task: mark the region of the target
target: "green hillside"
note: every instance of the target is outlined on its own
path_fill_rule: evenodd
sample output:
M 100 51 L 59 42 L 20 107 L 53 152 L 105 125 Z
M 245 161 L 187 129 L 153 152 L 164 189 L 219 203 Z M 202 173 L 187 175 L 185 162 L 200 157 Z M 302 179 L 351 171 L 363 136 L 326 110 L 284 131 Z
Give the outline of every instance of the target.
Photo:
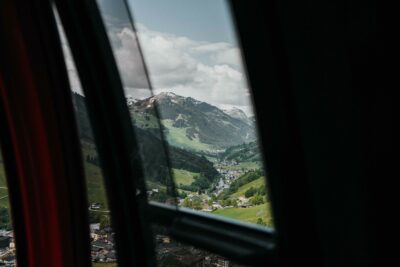
M 0 207 L 8 208 L 9 206 L 8 196 L 7 198 L 8 192 L 6 188 L 7 187 L 4 168 L 3 163 L 0 163 Z
M 131 114 L 135 119 L 135 125 L 140 128 L 147 128 L 158 127 L 155 123 L 156 113 L 155 107 L 157 106 L 162 123 L 168 140 L 171 145 L 191 150 L 215 152 L 218 149 L 225 148 L 230 146 L 253 141 L 255 137 L 254 127 L 240 119 L 233 117 L 216 107 L 205 102 L 199 101 L 190 97 L 183 97 L 170 92 L 165 92 L 136 102 L 130 105 Z
M 6 185 L 6 183 L 5 172 L 3 163 L 0 162 L 0 187 L 5 187 Z
M 135 116 L 132 116 L 133 122 L 137 127 L 144 129 L 149 128 L 153 129 L 157 129 L 159 128 L 159 124 L 156 118 L 156 117 L 151 114 L 146 113 L 142 112 L 138 112 L 138 111 L 134 106 L 130 106 L 130 112 Z
M 152 98 L 140 101 L 130 107 L 134 122 L 135 135 L 137 139 L 148 190 L 153 190 L 149 193 L 153 200 L 164 202 L 172 194 L 170 173 L 168 167 L 172 168 L 173 179 L 180 194 L 196 194 L 204 196 L 213 192 L 220 192 L 216 185 L 222 175 L 229 175 L 230 171 L 239 170 L 235 174 L 235 179 L 232 183 L 224 181 L 230 186 L 217 196 L 216 202 L 236 202 L 232 206 L 236 206 L 239 197 L 244 195 L 250 188 L 257 189 L 252 195 L 247 194 L 251 208 L 232 208 L 220 209 L 213 213 L 243 221 L 256 223 L 260 218 L 268 225 L 271 221 L 267 193 L 258 189 L 265 189 L 264 174 L 262 170 L 261 155 L 258 149 L 258 143 L 249 141 L 254 140 L 254 129 L 249 125 L 204 102 L 171 94 L 161 94 Z M 77 119 L 80 135 L 89 203 L 101 203 L 101 210 L 108 210 L 107 200 L 104 182 L 85 104 L 85 98 L 78 94 L 74 94 L 74 107 L 77 113 Z M 157 101 L 162 113 L 163 130 L 170 145 L 168 149 L 169 159 L 164 152 L 164 145 L 155 115 L 151 110 L 153 101 Z M 4 170 L 0 159 L 0 207 L 9 208 Z M 228 171 L 219 173 L 215 168 L 219 164 Z M 215 151 L 223 148 L 227 148 L 225 152 L 220 154 Z M 224 206 L 231 206 L 230 204 L 220 204 Z M 240 174 L 244 175 L 236 179 Z M 258 202 L 257 197 L 262 199 Z
M 261 177 L 238 188 L 237 192 L 234 193 L 229 196 L 232 198 L 236 198 L 242 196 L 244 196 L 246 191 L 250 189 L 251 187 L 256 188 L 263 186 L 265 187 L 265 177 L 263 176 Z
M 231 198 L 235 194 L 239 196 L 240 195 L 237 194 L 241 194 L 242 191 L 244 195 L 244 189 L 248 187 L 248 188 L 252 187 L 247 185 L 253 182 L 256 184 L 263 185 L 264 178 L 261 170 L 256 170 L 258 171 L 252 171 L 245 174 L 240 177 L 233 182 L 231 183 L 229 188 L 224 190 L 218 197 L 221 199 L 226 199 Z M 239 193 L 239 189 L 241 192 Z
M 9 202 L 7 189 L 0 188 L 0 208 L 9 208 Z
M 197 136 L 191 137 L 189 136 L 187 132 L 190 128 L 178 128 L 173 126 L 174 122 L 171 120 L 163 120 L 163 125 L 165 125 L 167 129 L 167 137 L 168 141 L 171 145 L 185 149 L 187 149 L 197 151 L 213 151 L 217 149 L 211 145 L 202 142 Z
M 103 179 L 100 168 L 91 164 L 85 164 L 85 170 L 86 182 L 88 190 L 88 199 L 89 203 L 100 203 L 104 206 L 102 207 L 107 210 L 108 208 L 107 200 Z
M 262 168 L 262 165 L 260 161 L 247 161 L 243 162 L 240 162 L 236 165 L 229 165 L 231 166 L 224 168 L 225 167 L 221 167 L 221 169 L 236 170 L 256 170 Z
M 88 155 L 97 155 L 95 150 L 94 145 L 90 144 L 91 143 L 82 142 L 82 151 L 84 162 L 84 168 L 87 188 L 88 190 L 88 199 L 89 203 L 101 203 L 103 207 L 102 208 L 107 210 L 108 206 L 103 178 L 103 176 L 100 168 L 97 164 L 89 163 L 86 159 Z
M 247 208 L 228 208 L 215 210 L 212 214 L 223 216 L 228 218 L 246 222 L 253 223 L 257 223 L 259 218 L 268 226 L 272 226 L 273 224 L 272 216 L 271 212 L 270 203 L 265 203 L 267 204 L 263 204 Z
M 146 112 L 138 112 L 138 106 L 130 106 L 136 127 L 134 127 L 136 137 L 140 147 L 139 148 L 141 155 L 145 177 L 148 180 L 166 185 L 170 180 L 166 156 L 163 152 L 164 145 L 161 140 L 157 122 L 153 114 Z M 218 176 L 218 172 L 214 168 L 212 163 L 205 158 L 185 150 L 176 147 L 170 146 L 168 150 L 172 168 L 186 170 L 192 172 L 203 172 L 204 176 L 211 182 Z M 88 155 L 94 159 L 94 163 L 98 163 L 97 154 L 94 148 L 92 134 L 85 105 L 85 98 L 78 94 L 74 94 L 74 105 L 77 111 L 77 119 L 82 142 L 86 147 L 83 148 L 85 154 L 83 159 L 87 159 Z M 90 170 L 97 174 L 97 170 Z
M 261 154 L 260 152 L 258 143 L 254 140 L 253 142 L 232 146 L 227 149 L 222 153 L 220 154 L 220 158 L 224 160 L 233 160 L 241 162 L 250 162 L 261 161 Z
M 85 161 L 84 163 L 85 174 L 88 191 L 88 199 L 90 203 L 97 202 L 102 204 L 105 210 L 107 208 L 107 204 L 104 185 L 102 176 L 100 168 L 96 165 L 89 163 Z M 3 163 L 0 163 L 0 207 L 9 207 L 9 202 L 8 198 L 3 197 L 8 195 L 4 169 L 3 167 Z M 82 145 L 84 160 L 88 154 L 93 154 L 94 148 L 87 143 L 83 143 Z

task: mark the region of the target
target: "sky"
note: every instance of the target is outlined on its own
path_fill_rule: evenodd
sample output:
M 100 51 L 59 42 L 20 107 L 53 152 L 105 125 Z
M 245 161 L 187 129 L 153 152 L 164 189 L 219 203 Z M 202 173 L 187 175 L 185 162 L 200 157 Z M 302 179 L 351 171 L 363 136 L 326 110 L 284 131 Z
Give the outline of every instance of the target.
M 252 109 L 250 103 L 250 97 L 234 30 L 232 25 L 228 6 L 225 0 L 128 0 L 135 23 L 137 34 L 132 29 L 127 12 L 122 0 L 97 0 L 107 26 L 109 36 L 127 95 L 140 99 L 151 96 L 149 85 L 144 66 L 148 69 L 154 94 L 167 91 L 184 96 L 189 96 L 209 103 L 224 109 L 235 107 L 244 110 L 248 115 L 252 115 Z M 143 52 L 145 65 L 143 64 L 141 55 L 138 48 L 138 41 Z

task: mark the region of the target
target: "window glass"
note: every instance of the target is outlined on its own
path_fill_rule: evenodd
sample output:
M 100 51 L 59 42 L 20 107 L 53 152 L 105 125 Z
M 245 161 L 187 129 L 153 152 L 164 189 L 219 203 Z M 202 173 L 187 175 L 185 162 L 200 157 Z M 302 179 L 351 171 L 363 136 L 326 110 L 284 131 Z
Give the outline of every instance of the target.
M 72 57 L 71 52 L 60 21 L 55 10 L 57 22 L 68 72 L 74 109 L 81 143 L 81 147 L 88 197 L 89 224 L 90 231 L 92 267 L 117 267 L 117 259 L 114 241 L 114 233 L 111 224 L 110 212 L 108 208 L 108 202 L 105 189 L 104 180 L 100 163 L 88 114 L 86 107 L 86 99 L 82 90 L 75 65 Z
M 135 134 L 139 145 L 139 153 L 142 160 L 143 176 L 147 189 L 147 195 L 149 200 L 175 205 L 177 203 L 175 187 L 171 177 L 173 171 L 168 167 L 171 165 L 181 164 L 189 159 L 184 155 L 170 159 L 175 159 L 174 161 L 170 161 L 169 153 L 175 154 L 180 153 L 184 153 L 186 151 L 178 151 L 173 147 L 167 147 L 164 141 L 165 137 L 165 126 L 159 122 L 159 110 L 154 102 L 145 103 L 146 112 L 142 112 L 142 107 L 137 104 L 138 100 L 151 98 L 153 94 L 152 90 L 135 32 L 131 23 L 130 16 L 124 1 L 120 0 L 115 1 L 101 0 L 98 3 L 107 31 L 124 87 L 127 103 L 131 116 Z
M 10 208 L 8 194 L 8 190 L 5 173 L 3 160 L 0 150 L 0 266 L 16 266 L 15 253 L 15 243 L 13 235 L 13 231 L 11 219 Z
M 170 146 L 184 150 L 189 158 L 193 155 L 201 158 L 190 160 L 188 164 L 173 166 L 173 177 L 179 192 L 179 205 L 247 222 L 271 226 L 272 223 L 261 152 L 258 145 L 256 125 L 251 98 L 243 66 L 239 47 L 235 36 L 227 3 L 221 0 L 191 1 L 174 0 L 166 2 L 158 0 L 137 0 L 131 2 L 132 11 L 136 19 L 139 41 L 143 50 L 144 58 L 148 66 L 155 96 L 136 102 L 137 106 L 146 107 L 142 104 L 154 101 L 158 104 L 162 124 L 165 128 L 166 138 Z M 172 163 L 177 156 L 170 154 Z
M 178 207 L 186 207 L 245 222 L 269 226 L 273 225 L 270 207 L 262 154 L 260 150 L 251 96 L 247 81 L 239 47 L 235 34 L 227 2 L 222 0 L 173 0 L 169 1 L 157 0 L 127 0 L 129 10 L 135 21 L 134 30 L 124 1 L 98 0 L 107 28 L 124 85 L 133 123 L 137 133 L 157 142 L 164 141 L 168 146 L 166 163 L 170 170 L 153 168 L 153 174 L 145 176 L 150 197 L 160 196 L 159 189 L 171 187 L 169 175 L 173 178 L 172 190 L 176 190 Z M 158 164 L 158 153 L 154 153 L 149 142 L 142 142 L 143 147 L 149 147 L 151 152 L 144 159 L 144 164 Z

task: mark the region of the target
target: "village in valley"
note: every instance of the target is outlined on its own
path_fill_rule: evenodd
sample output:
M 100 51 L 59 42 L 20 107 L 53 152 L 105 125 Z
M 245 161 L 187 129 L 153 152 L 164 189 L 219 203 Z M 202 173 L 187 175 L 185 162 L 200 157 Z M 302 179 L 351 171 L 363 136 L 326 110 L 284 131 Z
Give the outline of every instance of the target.
M 154 153 L 159 150 L 159 140 L 147 131 L 139 131 L 142 135 L 141 139 L 149 153 L 142 155 L 145 163 L 150 163 L 144 171 L 153 175 L 146 176 L 147 195 L 149 200 L 173 205 L 239 221 L 264 226 L 272 227 L 272 220 L 266 186 L 265 174 L 257 142 L 245 142 L 222 149 L 211 148 L 199 142 L 197 132 L 191 137 L 188 133 L 186 128 L 182 128 L 169 125 L 168 120 L 163 122 L 169 127 L 170 139 L 171 165 L 167 164 L 168 160 L 161 157 L 154 158 Z M 93 267 L 117 267 L 117 258 L 115 244 L 115 235 L 111 225 L 111 219 L 100 166 L 96 148 L 91 139 L 82 139 L 82 149 L 88 189 L 88 198 L 90 202 L 88 208 L 90 227 L 90 248 Z M 159 266 L 208 266 L 216 267 L 237 266 L 222 257 L 182 244 L 170 238 L 167 233 L 160 231 L 154 231 L 154 241 L 156 245 L 156 255 Z M 15 254 L 15 244 L 9 212 L 9 206 L 5 181 L 5 175 L 2 170 L 0 174 L 0 202 L 0 247 L 0 266 L 16 267 Z M 225 124 L 221 122 L 221 118 L 227 122 L 251 128 L 249 124 L 241 124 L 215 108 L 205 105 L 212 110 L 214 115 L 208 113 L 208 120 L 215 117 L 216 121 L 216 126 Z M 181 100 L 193 104 L 195 109 L 200 105 L 192 99 L 188 98 Z M 143 120 L 144 124 L 151 126 L 152 118 Z M 171 180 L 167 181 L 168 171 L 172 176 Z M 169 184 L 174 184 L 174 190 L 170 191 Z M 85 120 L 80 117 L 79 121 L 82 125 Z M 207 151 L 195 149 L 207 147 Z M 90 138 L 90 132 L 83 135 Z M 230 132 L 225 128 L 225 135 Z M 183 146 L 172 146 L 178 144 Z
M 112 230 L 111 226 L 106 226 L 102 228 L 100 223 L 91 223 L 90 226 L 91 248 L 91 256 L 93 262 L 110 263 L 115 263 L 117 258 L 116 257 L 115 245 L 114 236 L 115 235 Z
M 260 168 L 257 164 L 244 164 L 235 160 L 214 160 L 213 164 L 219 175 L 210 188 L 206 190 L 192 191 L 177 189 L 179 193 L 178 199 L 174 202 L 180 206 L 227 217 L 231 216 L 223 214 L 223 211 L 248 209 L 250 211 L 252 207 L 261 207 L 259 203 L 253 203 L 254 194 L 246 195 L 246 192 L 253 188 L 248 184 L 263 185 L 264 181 L 264 177 L 259 173 L 255 180 L 240 186 L 237 191 L 232 191 L 232 188 L 240 179 L 258 172 Z M 96 217 L 90 225 L 91 253 L 92 262 L 94 267 L 107 266 L 114 267 L 117 263 L 117 259 L 115 245 L 115 235 L 111 227 L 110 214 L 105 204 L 94 202 L 89 205 L 88 210 L 90 215 Z M 222 257 L 188 246 L 179 243 L 171 239 L 167 234 L 159 233 L 155 234 L 156 254 L 160 266 L 173 266 L 174 262 L 179 262 L 191 266 L 239 266 L 231 263 Z M 12 267 L 16 266 L 15 253 L 15 244 L 13 230 L 0 229 L 0 266 Z M 150 198 L 161 194 L 162 188 L 156 187 L 148 187 L 148 194 Z M 262 217 L 262 213 L 256 216 Z
M 246 196 L 246 192 L 253 189 L 248 183 L 243 186 L 248 189 L 246 191 L 233 193 L 234 198 L 230 196 L 226 198 L 220 197 L 228 192 L 231 188 L 232 184 L 246 176 L 259 172 L 259 168 L 257 164 L 252 164 L 245 169 L 240 163 L 234 160 L 222 160 L 214 162 L 214 166 L 220 175 L 218 181 L 214 184 L 210 190 L 206 190 L 199 192 L 186 192 L 179 189 L 180 193 L 177 202 L 179 206 L 194 209 L 213 214 L 230 217 L 217 212 L 233 210 L 240 210 L 247 209 L 250 213 L 252 208 L 267 209 L 259 203 L 252 201 L 255 195 L 251 194 Z M 187 265 L 184 266 L 213 266 L 217 267 L 232 266 L 239 266 L 234 264 L 220 256 L 211 254 L 195 248 L 181 244 L 171 239 L 168 235 L 158 231 L 155 235 L 155 239 L 157 260 L 160 266 L 174 266 L 174 262 L 179 262 Z M 114 234 L 111 227 L 102 223 L 92 223 L 90 226 L 91 238 L 91 249 L 92 259 L 93 263 L 112 264 L 116 262 L 116 253 L 114 243 Z M 92 203 L 89 208 L 89 212 L 97 212 L 102 213 L 106 216 L 109 216 L 108 211 L 104 211 L 101 203 Z M 150 198 L 162 193 L 160 188 L 148 188 L 148 194 Z M 260 185 L 264 187 L 264 176 L 257 176 L 251 183 Z M 263 213 L 258 212 L 258 221 L 264 222 Z
M 265 190 L 265 175 L 259 162 L 245 162 L 233 159 L 223 159 L 216 157 L 209 158 L 217 174 L 208 187 L 200 190 L 184 190 L 178 177 L 173 177 L 177 190 L 177 198 L 171 202 L 171 198 L 164 199 L 164 203 L 168 203 L 216 215 L 251 223 L 269 226 L 269 211 L 268 202 Z M 91 202 L 88 207 L 90 223 L 91 256 L 94 267 L 117 267 L 117 258 L 115 244 L 115 235 L 111 226 L 110 210 L 109 212 L 105 198 L 98 202 Z M 171 239 L 166 233 L 158 232 L 153 236 L 156 247 L 156 255 L 159 266 L 173 266 L 177 262 L 184 264 L 183 266 L 211 266 L 216 267 L 239 266 L 222 257 L 182 244 Z M 12 229 L 8 226 L 0 231 L 0 266 L 12 267 L 16 266 L 15 243 Z M 147 183 L 149 199 L 156 198 L 161 195 L 166 188 L 161 185 L 156 186 L 152 183 Z M 98 169 L 98 165 L 92 160 L 85 165 L 92 171 Z M 188 189 L 199 178 L 194 176 L 187 184 Z M 8 213 L 4 212 L 4 219 Z M 3 207 L 4 211 L 9 210 Z
M 256 171 L 256 169 L 250 169 L 238 168 L 239 164 L 236 160 L 223 160 L 214 164 L 216 169 L 220 175 L 220 177 L 212 190 L 207 190 L 203 193 L 193 192 L 186 194 L 186 198 L 179 197 L 179 206 L 190 207 L 207 212 L 211 212 L 220 209 L 237 207 L 235 208 L 247 208 L 251 206 L 249 199 L 244 196 L 240 196 L 233 200 L 227 201 L 222 200 L 218 200 L 218 196 L 225 190 L 228 190 L 233 182 L 243 175 L 250 172 Z M 190 205 L 191 202 L 194 205 Z

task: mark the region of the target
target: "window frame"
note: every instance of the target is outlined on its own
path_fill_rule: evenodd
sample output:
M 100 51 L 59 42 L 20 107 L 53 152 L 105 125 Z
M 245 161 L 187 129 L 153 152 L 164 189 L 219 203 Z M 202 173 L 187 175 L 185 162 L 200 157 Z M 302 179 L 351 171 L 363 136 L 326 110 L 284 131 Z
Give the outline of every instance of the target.
M 377 189 L 387 194 L 388 183 L 376 181 L 376 177 L 390 177 L 392 146 L 390 113 L 394 97 L 377 87 L 375 70 L 385 64 L 376 64 L 382 54 L 382 42 L 376 40 L 376 8 L 373 2 L 362 5 L 358 2 L 334 5 L 330 3 L 306 4 L 296 1 L 254 1 L 230 0 L 254 97 L 264 155 L 268 163 L 268 174 L 275 224 L 273 253 L 280 266 L 294 266 L 302 263 L 310 266 L 362 264 L 367 263 L 378 266 L 389 254 L 380 230 L 388 229 L 386 221 L 378 220 L 388 214 L 379 207 L 388 205 L 376 193 Z M 36 81 L 50 81 L 51 87 L 37 87 L 46 92 L 61 91 L 66 94 L 36 107 L 52 107 L 63 121 L 47 129 L 51 131 L 65 130 L 64 149 L 57 153 L 65 155 L 70 168 L 77 170 L 80 163 L 79 140 L 71 141 L 70 137 L 77 137 L 73 121 L 63 115 L 74 114 L 64 107 L 71 106 L 65 68 L 51 10 L 52 0 L 6 0 L 0 2 L 0 48 L 5 57 L 0 57 L 0 86 L 19 96 L 27 92 L 26 86 L 10 86 L 4 74 L 16 73 L 18 83 L 24 80 L 23 71 L 17 68 L 33 62 L 17 62 L 8 58 L 11 54 L 21 56 L 21 47 L 32 52 L 30 56 L 44 59 L 42 73 L 26 72 Z M 52 263 L 60 251 L 60 240 L 45 242 L 43 238 L 51 230 L 57 229 L 67 233 L 64 243 L 74 254 L 59 261 L 60 266 L 90 266 L 90 243 L 86 242 L 89 235 L 86 219 L 85 194 L 77 184 L 84 181 L 83 176 L 70 177 L 77 179 L 70 190 L 58 190 L 62 195 L 66 192 L 74 196 L 73 186 L 77 186 L 79 200 L 74 198 L 74 206 L 60 218 L 81 216 L 67 221 L 68 230 L 57 224 L 49 224 L 45 217 L 38 221 L 45 229 L 44 234 L 37 224 L 37 218 L 24 217 L 24 210 L 34 206 L 28 201 L 22 207 L 23 190 L 35 193 L 17 180 L 19 172 L 26 172 L 25 180 L 34 177 L 27 166 L 17 166 L 18 155 L 12 139 L 17 132 L 11 132 L 9 123 L 23 123 L 24 116 L 31 119 L 34 112 L 26 112 L 21 116 L 11 116 L 0 111 L 0 135 L 9 189 L 16 240 L 18 265 L 34 267 L 56 266 Z M 59 6 L 66 5 L 66 20 L 77 36 L 90 32 L 99 21 L 93 23 L 89 0 L 57 0 Z M 346 123 L 358 121 L 360 114 L 362 122 L 351 125 L 345 132 L 337 128 L 336 121 L 345 117 Z M 336 149 L 326 152 L 315 148 L 330 140 Z M 320 164 L 320 158 L 336 163 L 335 172 Z M 342 77 L 339 88 L 331 87 L 328 77 Z M 6 104 L 17 105 L 20 101 L 10 101 L 0 94 L 2 111 Z M 30 227 L 37 238 L 33 239 L 25 235 L 25 226 Z M 87 70 L 107 70 L 102 75 L 110 71 L 105 67 L 97 69 L 88 64 Z M 325 59 L 341 58 L 340 63 L 330 60 L 315 61 L 321 56 Z M 41 209 L 58 203 L 48 201 L 42 203 Z M 368 135 L 359 144 L 360 129 Z M 68 207 L 68 199 L 56 195 L 56 202 L 64 200 Z M 11 34 L 19 33 L 22 39 L 8 38 Z M 128 247 L 121 251 L 132 254 L 137 252 Z M 4 7 L 15 7 L 18 11 L 8 12 Z M 326 212 L 340 212 L 332 219 Z M 86 15 L 82 20 L 67 18 L 77 16 Z M 360 200 L 356 206 L 347 203 L 356 199 Z M 173 217 L 163 216 L 163 221 L 173 221 Z M 108 63 L 102 58 L 92 63 Z M 364 157 L 358 154 L 360 149 L 368 154 Z M 31 214 L 50 214 L 34 210 Z M 25 147 L 29 153 L 30 142 L 25 142 Z M 339 191 L 331 195 L 332 187 Z M 365 93 L 367 89 L 373 89 L 372 93 Z M 352 186 L 343 190 L 346 183 Z M 80 232 L 71 231 L 75 226 Z M 353 98 L 362 96 L 354 103 Z M 78 261 L 71 265 L 72 258 Z M 349 165 L 354 159 L 357 164 Z M 40 160 L 40 156 L 30 158 Z M 340 194 L 347 196 L 339 199 Z M 90 24 L 78 24 L 82 21 Z M 360 208 L 354 213 L 354 207 Z
M 153 239 L 149 223 L 165 226 L 172 237 L 179 241 L 216 253 L 243 264 L 256 265 L 273 264 L 276 260 L 276 252 L 275 231 L 230 220 L 207 215 L 202 213 L 157 203 L 148 203 L 145 194 L 140 194 L 136 197 L 131 193 L 136 191 L 145 192 L 140 158 L 137 152 L 137 146 L 124 94 L 121 80 L 99 9 L 95 1 L 68 1 L 54 0 L 68 40 L 86 98 L 88 111 L 104 175 L 113 225 L 116 232 L 116 246 L 119 266 L 155 266 Z M 193 233 L 202 233 L 194 236 Z

